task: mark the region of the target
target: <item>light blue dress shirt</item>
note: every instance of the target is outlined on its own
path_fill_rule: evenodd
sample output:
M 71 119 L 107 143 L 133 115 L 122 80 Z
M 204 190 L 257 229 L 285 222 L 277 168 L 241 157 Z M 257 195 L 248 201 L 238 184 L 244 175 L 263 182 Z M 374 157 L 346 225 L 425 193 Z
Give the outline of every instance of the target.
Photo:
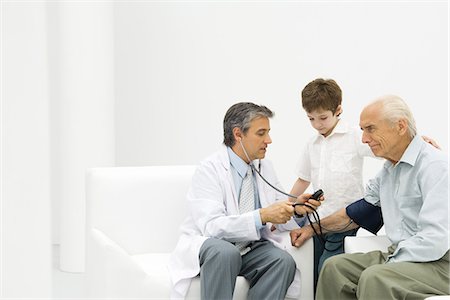
M 236 155 L 230 147 L 227 147 L 229 157 L 231 166 L 232 166 L 231 170 L 234 183 L 236 190 L 236 194 L 240 196 L 240 192 L 242 185 L 243 180 L 246 175 L 247 171 L 250 166 L 243 160 L 237 155 Z M 255 209 L 254 214 L 255 224 L 257 229 L 261 229 L 264 225 L 262 223 L 259 210 L 261 207 L 258 190 L 255 177 L 255 173 L 253 171 L 253 180 L 252 180 L 254 188 L 255 204 Z
M 420 136 L 415 136 L 400 159 L 395 165 L 388 161 L 374 179 L 369 181 L 366 190 L 365 201 L 381 207 L 387 236 L 397 247 L 394 253 L 389 257 L 387 262 L 426 262 L 440 259 L 449 249 L 449 215 L 448 174 L 448 159 L 445 153 L 427 144 Z

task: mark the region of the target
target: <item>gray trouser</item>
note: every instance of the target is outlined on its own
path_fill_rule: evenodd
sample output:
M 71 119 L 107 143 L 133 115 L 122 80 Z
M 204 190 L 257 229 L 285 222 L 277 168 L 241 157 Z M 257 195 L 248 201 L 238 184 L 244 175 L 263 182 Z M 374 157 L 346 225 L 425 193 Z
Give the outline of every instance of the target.
M 317 289 L 316 300 L 343 299 L 361 299 L 365 300 L 394 299 L 423 299 L 432 295 L 444 295 L 449 294 L 449 251 L 438 261 L 421 263 L 417 262 L 411 262 L 385 263 L 389 254 L 393 252 L 394 247 L 389 247 L 389 253 L 383 253 L 379 251 L 374 251 L 366 253 L 342 254 L 326 259 L 320 274 Z
M 255 242 L 251 245 L 251 251 L 241 257 L 238 249 L 231 243 L 226 241 L 212 238 L 205 241 L 200 250 L 200 261 L 201 299 L 232 299 L 237 276 L 240 275 L 245 277 L 250 283 L 247 299 L 284 299 L 288 288 L 293 281 L 296 267 L 295 262 L 289 253 L 276 247 L 268 241 L 262 240 Z

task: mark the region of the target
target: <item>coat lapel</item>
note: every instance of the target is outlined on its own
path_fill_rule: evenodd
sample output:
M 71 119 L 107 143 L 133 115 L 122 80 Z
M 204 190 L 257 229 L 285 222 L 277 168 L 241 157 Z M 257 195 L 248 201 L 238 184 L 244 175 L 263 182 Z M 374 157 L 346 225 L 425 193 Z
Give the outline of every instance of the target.
M 226 146 L 224 146 L 221 151 L 219 158 L 222 169 L 224 173 L 225 183 L 224 181 L 225 189 L 227 190 L 231 190 L 233 197 L 233 205 L 232 210 L 230 210 L 231 214 L 238 214 L 239 212 L 239 208 L 238 197 L 231 170 L 231 166 Z

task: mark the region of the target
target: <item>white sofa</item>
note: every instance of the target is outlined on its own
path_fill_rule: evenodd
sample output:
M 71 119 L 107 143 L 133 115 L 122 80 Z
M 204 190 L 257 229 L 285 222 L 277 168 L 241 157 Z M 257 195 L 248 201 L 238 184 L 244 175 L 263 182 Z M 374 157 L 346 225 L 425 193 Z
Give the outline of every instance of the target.
M 359 229 L 356 236 L 349 236 L 345 237 L 344 244 L 344 249 L 345 253 L 352 253 L 361 252 L 365 253 L 371 251 L 377 250 L 387 252 L 388 247 L 392 244 L 385 234 L 384 227 L 382 227 L 379 232 L 375 235 L 366 230 L 362 228 Z
M 86 274 L 89 297 L 108 299 L 129 299 L 133 298 L 150 299 L 168 299 L 170 294 L 170 282 L 166 266 L 170 252 L 174 249 L 179 233 L 179 227 L 185 216 L 186 206 L 185 196 L 192 176 L 195 170 L 195 166 L 153 166 L 151 167 L 122 167 L 89 169 L 87 176 L 87 250 Z M 289 246 L 289 250 L 301 271 L 302 292 L 300 299 L 313 299 L 313 244 L 312 239 L 299 249 Z M 246 299 L 248 284 L 244 278 L 238 277 L 233 299 Z M 195 278 L 192 283 L 186 299 L 200 299 L 199 278 Z M 286 243 L 290 245 L 288 232 L 283 234 Z

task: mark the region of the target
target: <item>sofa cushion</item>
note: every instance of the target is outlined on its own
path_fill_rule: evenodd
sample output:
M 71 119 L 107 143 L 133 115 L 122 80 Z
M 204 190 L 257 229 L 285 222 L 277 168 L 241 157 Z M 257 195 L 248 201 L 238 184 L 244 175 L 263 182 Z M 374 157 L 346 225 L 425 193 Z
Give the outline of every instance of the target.
M 138 264 L 144 271 L 147 275 L 149 280 L 155 285 L 159 285 L 157 288 L 161 291 L 154 291 L 157 295 L 167 291 L 170 287 L 169 286 L 170 281 L 167 265 L 170 255 L 169 253 L 149 253 L 147 254 L 132 255 L 132 258 L 136 264 Z M 242 276 L 238 276 L 235 287 L 234 300 L 245 300 L 246 298 L 249 287 L 248 281 Z M 196 277 L 191 281 L 191 286 L 185 299 L 200 299 L 200 277 Z

